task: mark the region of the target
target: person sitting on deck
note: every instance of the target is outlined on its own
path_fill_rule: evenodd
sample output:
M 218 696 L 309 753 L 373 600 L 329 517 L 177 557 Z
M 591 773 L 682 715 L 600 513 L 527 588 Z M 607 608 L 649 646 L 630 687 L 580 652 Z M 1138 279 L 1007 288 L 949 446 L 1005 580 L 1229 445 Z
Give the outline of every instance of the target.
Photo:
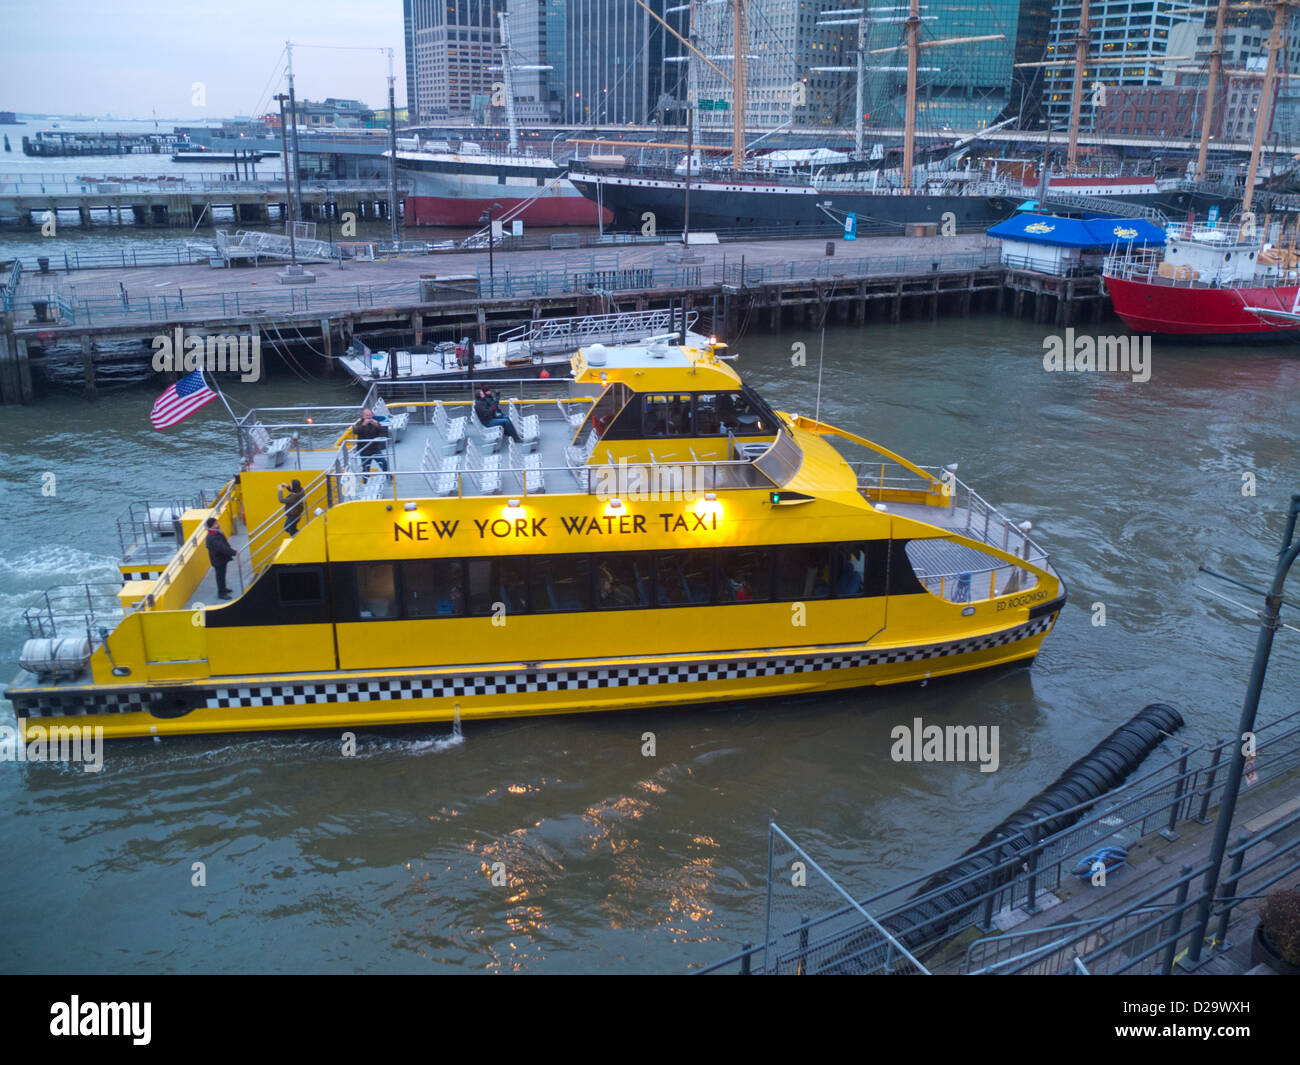
M 289 485 L 279 484 L 277 495 L 279 501 L 285 508 L 285 531 L 288 536 L 293 537 L 298 530 L 298 526 L 303 514 L 305 498 L 305 492 L 302 487 L 299 480 L 295 479 Z
M 352 429 L 353 436 L 358 442 L 358 455 L 361 461 L 362 482 L 365 483 L 372 463 L 376 465 L 384 472 L 388 472 L 388 463 L 386 454 L 388 429 L 374 418 L 372 409 L 366 407 L 362 412 L 362 418 L 353 424 Z
M 509 417 L 501 411 L 496 394 L 485 384 L 480 384 L 474 403 L 475 413 L 483 427 L 500 426 L 506 436 L 516 443 L 520 442 L 519 436 Z

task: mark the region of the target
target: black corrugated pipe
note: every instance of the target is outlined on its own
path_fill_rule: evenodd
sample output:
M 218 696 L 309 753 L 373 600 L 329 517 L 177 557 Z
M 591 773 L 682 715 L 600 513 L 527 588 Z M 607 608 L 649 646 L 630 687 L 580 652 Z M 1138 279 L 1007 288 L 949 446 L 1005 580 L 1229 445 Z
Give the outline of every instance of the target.
M 983 856 L 977 853 L 1002 840 L 1002 855 L 1028 850 L 1045 837 L 1057 833 L 1090 813 L 1092 809 L 1058 813 L 1100 796 L 1121 784 L 1163 740 L 1185 724 L 1182 715 L 1168 704 L 1149 704 L 1061 774 L 1057 780 L 984 836 L 940 874 L 925 883 L 912 898 L 941 890 L 945 885 L 997 865 L 992 852 Z M 881 922 L 910 949 L 919 948 L 942 937 L 955 926 L 960 927 L 977 904 L 975 900 L 989 889 L 987 879 L 978 877 L 931 900 L 912 905 Z M 1051 818 L 1033 827 L 1028 827 L 1044 817 Z

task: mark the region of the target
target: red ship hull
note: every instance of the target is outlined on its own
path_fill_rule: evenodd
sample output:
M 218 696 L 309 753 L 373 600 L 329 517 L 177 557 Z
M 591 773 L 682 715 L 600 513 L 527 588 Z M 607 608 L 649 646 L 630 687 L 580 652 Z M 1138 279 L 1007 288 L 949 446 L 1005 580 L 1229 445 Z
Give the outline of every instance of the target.
M 579 194 L 559 196 L 540 196 L 530 201 L 512 197 L 476 198 L 408 196 L 404 207 L 404 221 L 406 225 L 478 228 L 485 212 L 491 207 L 496 218 L 509 212 L 512 218 L 519 218 L 529 226 L 597 226 L 599 209 L 594 202 Z M 521 203 L 528 203 L 519 214 L 512 213 Z M 604 210 L 606 223 L 612 220 L 612 213 Z
M 1285 340 L 1300 336 L 1300 323 L 1259 315 L 1248 309 L 1253 306 L 1295 314 L 1300 285 L 1239 288 L 1198 287 L 1106 276 L 1104 280 L 1116 314 L 1135 333 L 1221 340 Z

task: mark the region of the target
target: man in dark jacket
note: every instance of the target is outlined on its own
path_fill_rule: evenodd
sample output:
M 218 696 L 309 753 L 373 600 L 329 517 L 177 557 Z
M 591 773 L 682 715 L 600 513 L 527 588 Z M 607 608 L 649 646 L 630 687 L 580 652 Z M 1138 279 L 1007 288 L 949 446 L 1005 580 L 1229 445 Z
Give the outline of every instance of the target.
M 388 464 L 386 455 L 388 431 L 387 427 L 376 420 L 370 407 L 362 410 L 362 418 L 352 425 L 353 436 L 358 442 L 358 455 L 360 459 L 364 484 L 372 463 L 377 464 L 383 473 L 388 471 Z
M 305 492 L 302 487 L 299 480 L 295 479 L 287 486 L 283 484 L 279 485 L 277 494 L 279 501 L 285 507 L 285 531 L 289 537 L 295 536 L 304 510 Z
M 520 438 L 509 417 L 501 411 L 496 395 L 489 388 L 487 384 L 480 384 L 474 404 L 474 410 L 481 424 L 486 427 L 501 426 L 505 435 L 517 443 Z
M 215 517 L 209 517 L 206 523 L 206 544 L 217 585 L 218 598 L 225 600 L 232 598 L 233 594 L 227 585 L 226 578 L 227 565 L 237 556 L 235 551 L 222 531 Z

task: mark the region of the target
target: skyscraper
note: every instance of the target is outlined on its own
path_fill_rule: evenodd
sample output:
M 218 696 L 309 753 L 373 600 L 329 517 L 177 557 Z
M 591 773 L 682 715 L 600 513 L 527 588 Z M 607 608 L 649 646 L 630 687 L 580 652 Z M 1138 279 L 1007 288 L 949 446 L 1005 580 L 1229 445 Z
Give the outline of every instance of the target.
M 565 0 L 565 45 L 564 54 L 565 88 L 564 121 L 576 124 L 624 124 L 651 121 L 664 83 L 664 29 L 634 0 Z M 665 0 L 649 0 L 651 8 L 663 17 Z
M 416 121 L 416 53 L 414 37 L 413 0 L 403 0 L 404 45 L 407 105 L 409 121 Z
M 491 69 L 497 60 L 497 13 L 505 9 L 505 0 L 409 0 L 411 8 L 411 29 L 407 38 L 414 57 L 408 56 L 408 82 L 413 79 L 415 115 L 422 119 L 470 115 L 477 106 L 484 106 L 490 98 L 493 83 L 500 81 L 500 71 Z
M 1080 115 L 1081 128 L 1091 130 L 1095 108 L 1105 105 L 1106 90 L 1123 87 L 1159 86 L 1163 82 L 1165 58 L 1172 54 L 1169 47 L 1171 30 L 1175 24 L 1190 21 L 1192 9 L 1203 9 L 1205 5 L 1187 0 L 1161 0 L 1136 4 L 1130 0 L 1091 0 L 1089 7 L 1089 62 L 1085 69 Z M 1082 13 L 1081 0 L 1057 0 L 1052 15 L 1046 60 L 1066 60 L 1074 58 Z M 1045 111 L 1054 129 L 1068 125 L 1073 95 L 1073 65 L 1044 68 L 1043 76 Z
M 517 115 L 522 122 L 550 122 L 559 118 L 563 95 L 564 73 L 564 24 L 566 0 L 508 0 L 507 5 L 512 49 L 516 66 L 552 66 L 551 71 L 515 70 L 513 77 Z

